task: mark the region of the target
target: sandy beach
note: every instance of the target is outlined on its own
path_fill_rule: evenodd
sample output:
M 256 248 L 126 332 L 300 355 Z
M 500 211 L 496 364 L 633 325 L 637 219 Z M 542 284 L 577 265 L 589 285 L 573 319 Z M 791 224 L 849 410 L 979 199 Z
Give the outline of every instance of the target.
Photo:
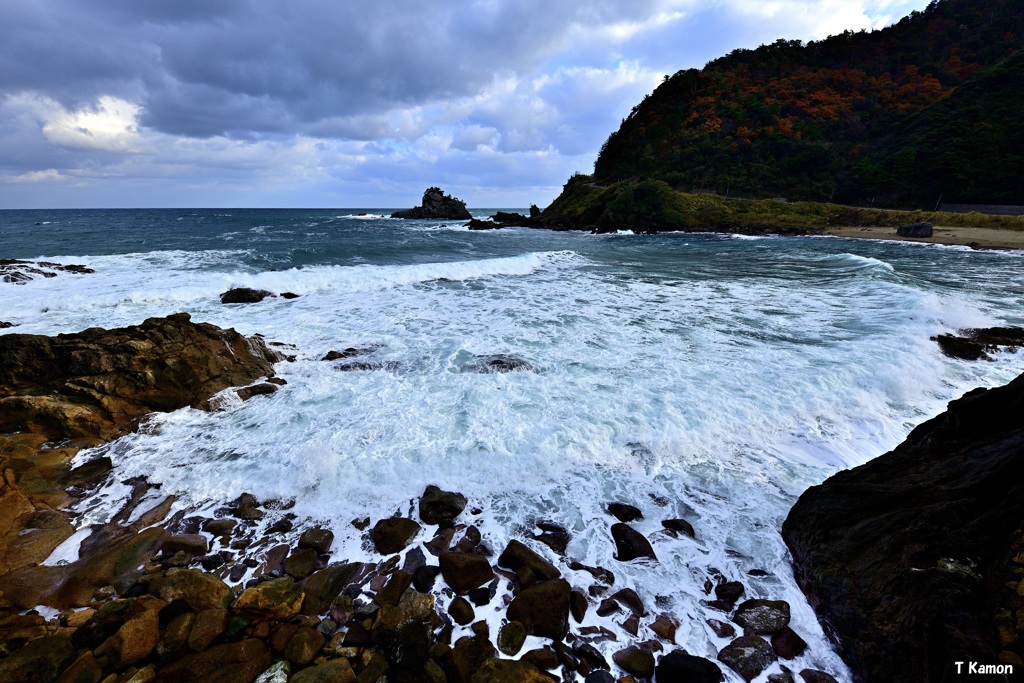
M 1018 250 L 1024 249 L 1024 230 L 1016 230 L 969 227 L 946 227 L 936 226 L 933 230 L 933 236 L 929 238 L 912 238 L 897 236 L 895 227 L 831 227 L 824 230 L 823 234 L 842 237 L 892 240 L 949 245 L 962 245 L 976 248 Z

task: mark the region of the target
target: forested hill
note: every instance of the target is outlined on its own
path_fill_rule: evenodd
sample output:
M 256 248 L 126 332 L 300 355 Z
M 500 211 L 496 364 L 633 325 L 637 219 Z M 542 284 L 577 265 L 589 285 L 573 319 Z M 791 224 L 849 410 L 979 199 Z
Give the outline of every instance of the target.
M 1024 204 L 1024 54 L 1024 0 L 940 0 L 880 31 L 840 34 L 819 42 L 781 41 L 753 50 L 738 50 L 708 64 L 703 70 L 678 71 L 644 99 L 605 143 L 595 164 L 595 182 L 604 184 L 633 179 L 658 179 L 681 191 L 708 190 L 739 197 L 770 197 L 909 208 L 934 207 L 937 201 L 964 203 Z

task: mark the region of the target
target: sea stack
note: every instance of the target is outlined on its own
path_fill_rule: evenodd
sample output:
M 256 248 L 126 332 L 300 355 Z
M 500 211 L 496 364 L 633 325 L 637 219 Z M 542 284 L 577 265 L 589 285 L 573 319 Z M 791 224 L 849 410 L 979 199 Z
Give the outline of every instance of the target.
M 430 187 L 424 193 L 420 207 L 397 211 L 391 214 L 391 218 L 418 219 L 439 219 L 466 220 L 473 218 L 466 208 L 465 202 L 446 194 L 439 187 Z

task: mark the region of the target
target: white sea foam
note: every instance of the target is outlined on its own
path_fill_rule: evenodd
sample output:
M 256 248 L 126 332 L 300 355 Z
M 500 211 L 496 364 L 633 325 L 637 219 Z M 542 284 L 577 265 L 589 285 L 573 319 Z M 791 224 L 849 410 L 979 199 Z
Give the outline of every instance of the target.
M 20 288 L 14 305 L 29 331 L 53 332 L 132 322 L 184 309 L 203 320 L 294 345 L 297 361 L 276 368 L 288 384 L 273 395 L 233 402 L 221 413 L 182 410 L 153 418 L 149 429 L 100 448 L 114 460 L 117 478 L 78 506 L 82 525 L 108 520 L 127 497 L 126 477 L 145 476 L 179 498 L 178 507 L 207 513 L 243 492 L 296 503 L 291 511 L 335 529 L 334 558 L 375 560 L 351 519 L 415 513 L 415 500 L 428 482 L 466 494 L 484 513 L 467 518 L 481 527 L 486 543 L 497 551 L 541 518 L 557 520 L 571 531 L 569 558 L 614 569 L 618 586 L 635 588 L 648 606 L 681 618 L 677 641 L 690 652 L 712 657 L 724 643 L 703 622 L 718 615 L 700 603 L 711 567 L 745 583 L 749 596 L 787 599 L 793 607 L 793 625 L 812 645 L 792 666 L 827 669 L 849 680 L 794 581 L 778 528 L 796 497 L 810 485 L 894 447 L 912 428 L 969 387 L 1004 383 L 1024 368 L 1024 353 L 981 365 L 945 359 L 929 337 L 941 331 L 1024 320 L 1014 264 L 989 253 L 933 252 L 935 263 L 906 257 L 899 246 L 857 252 L 847 243 L 806 253 L 785 238 L 756 241 L 690 236 L 655 241 L 576 237 L 579 250 L 530 251 L 514 256 L 415 264 L 314 266 L 277 271 L 238 267 L 240 252 L 146 254 L 75 259 L 97 269 L 94 276 L 37 281 Z M 634 525 L 653 542 L 660 564 L 614 563 L 606 504 L 616 500 L 640 506 L 646 517 Z M 386 369 L 346 373 L 319 359 L 326 351 L 350 346 L 374 348 L 364 360 L 394 363 Z M 299 293 L 301 297 L 246 306 L 222 306 L 216 296 L 231 285 Z M 483 375 L 463 370 L 473 355 L 511 354 L 531 363 L 538 371 Z M 661 520 L 680 517 L 694 523 L 697 539 L 673 538 L 661 532 Z M 536 246 L 538 233 L 523 230 L 506 238 Z M 618 630 L 615 617 L 601 618 L 590 612 L 587 622 Z M 574 585 L 588 586 L 590 577 L 562 567 Z M 496 621 L 499 613 L 481 609 L 478 616 Z M 753 568 L 768 570 L 765 578 L 749 577 Z

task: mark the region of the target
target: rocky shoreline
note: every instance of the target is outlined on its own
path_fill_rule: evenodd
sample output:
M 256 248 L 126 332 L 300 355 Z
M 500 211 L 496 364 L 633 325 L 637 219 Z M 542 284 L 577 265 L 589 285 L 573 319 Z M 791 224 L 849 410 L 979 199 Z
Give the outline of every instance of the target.
M 0 405 L 5 406 L 0 448 L 0 558 L 0 680 L 125 683 L 152 681 L 417 681 L 470 683 L 583 679 L 589 683 L 725 679 L 730 671 L 748 681 L 768 671 L 769 681 L 831 681 L 829 673 L 808 669 L 792 672 L 785 664 L 808 646 L 789 626 L 790 608 L 783 600 L 744 599 L 750 585 L 719 573 L 705 583 L 706 606 L 722 615 L 705 624 L 728 643 L 713 660 L 685 652 L 675 644 L 676 619 L 614 580 L 616 562 L 658 562 L 650 542 L 630 525 L 642 512 L 625 501 L 608 501 L 609 530 L 617 551 L 600 566 L 584 566 L 564 554 L 571 532 L 554 521 L 538 520 L 537 530 L 496 549 L 482 536 L 462 495 L 427 486 L 415 516 L 352 520 L 378 561 L 351 562 L 331 554 L 333 533 L 289 515 L 287 502 L 259 501 L 247 494 L 204 517 L 174 511 L 174 499 L 141 480 L 130 481 L 131 499 L 108 523 L 76 532 L 66 507 L 110 476 L 111 461 L 102 457 L 71 469 L 74 454 L 144 425 L 148 412 L 189 406 L 215 410 L 214 395 L 232 386 L 241 399 L 278 390 L 272 362 L 282 359 L 261 340 L 191 321 L 185 313 L 119 330 L 93 330 L 53 338 L 30 335 L 0 335 L 0 354 L 15 361 L 0 370 Z M 684 537 L 697 533 L 686 519 L 663 519 L 665 534 Z M 67 563 L 42 564 L 59 547 Z

